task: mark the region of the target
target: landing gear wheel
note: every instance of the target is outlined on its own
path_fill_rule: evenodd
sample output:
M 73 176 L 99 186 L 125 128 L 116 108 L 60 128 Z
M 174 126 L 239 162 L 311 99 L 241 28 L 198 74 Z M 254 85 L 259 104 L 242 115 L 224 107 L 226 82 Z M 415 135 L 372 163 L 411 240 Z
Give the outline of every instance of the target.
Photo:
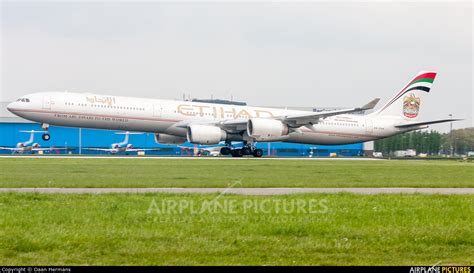
M 232 157 L 242 157 L 243 153 L 242 155 L 242 149 L 233 149 L 235 150 L 231 150 L 231 153 Z
M 42 135 L 42 139 L 45 141 L 49 141 L 50 139 L 50 135 L 47 133 L 46 133 Z
M 221 147 L 220 153 L 223 155 L 227 155 L 231 154 L 231 149 L 227 147 L 223 147 L 222 149 Z
M 263 155 L 263 150 L 261 149 L 255 149 L 253 153 L 254 157 L 262 157 Z
M 243 147 L 242 150 L 242 154 L 245 155 L 251 155 L 252 153 L 252 149 L 249 147 Z

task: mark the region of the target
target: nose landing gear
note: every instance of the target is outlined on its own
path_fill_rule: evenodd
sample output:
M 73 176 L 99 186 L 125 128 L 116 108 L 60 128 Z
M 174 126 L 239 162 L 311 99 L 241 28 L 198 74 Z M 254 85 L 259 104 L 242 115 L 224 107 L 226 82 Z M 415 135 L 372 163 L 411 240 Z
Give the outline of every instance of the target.
M 49 141 L 51 137 L 50 136 L 49 131 L 48 133 L 49 128 L 49 124 L 46 123 L 42 123 L 41 126 L 42 129 L 46 131 L 42 136 L 42 139 L 45 141 Z
M 50 139 L 50 135 L 48 133 L 44 133 L 42 136 L 42 139 L 45 141 L 49 141 Z

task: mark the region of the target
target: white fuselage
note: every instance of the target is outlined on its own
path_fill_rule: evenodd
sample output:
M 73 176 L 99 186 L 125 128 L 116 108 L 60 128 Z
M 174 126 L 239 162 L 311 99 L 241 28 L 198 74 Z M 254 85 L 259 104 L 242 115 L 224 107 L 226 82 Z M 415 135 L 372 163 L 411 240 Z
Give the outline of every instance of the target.
M 186 128 L 179 126 L 180 123 L 194 121 L 214 123 L 218 121 L 229 120 L 247 120 L 251 118 L 267 118 L 308 112 L 302 111 L 221 104 L 202 103 L 186 101 L 163 100 L 113 96 L 84 93 L 52 92 L 45 92 L 26 95 L 30 102 L 15 101 L 7 106 L 9 110 L 19 116 L 36 122 L 59 126 L 117 130 L 160 133 L 186 137 Z M 284 141 L 297 143 L 320 144 L 345 144 L 361 142 L 383 138 L 403 131 L 394 127 L 396 120 L 378 118 L 370 115 L 339 115 L 326 118 L 313 126 L 313 130 L 307 127 L 301 127 L 298 132 L 292 132 Z

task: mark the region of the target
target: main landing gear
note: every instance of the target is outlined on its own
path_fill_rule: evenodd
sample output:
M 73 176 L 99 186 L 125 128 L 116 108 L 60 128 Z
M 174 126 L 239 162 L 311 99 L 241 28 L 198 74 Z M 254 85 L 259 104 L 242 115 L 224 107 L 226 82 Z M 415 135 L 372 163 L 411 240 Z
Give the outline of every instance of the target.
M 241 148 L 232 148 L 228 146 L 221 148 L 221 151 L 220 151 L 222 155 L 229 155 L 229 154 L 233 157 L 241 157 L 245 155 L 252 155 L 255 157 L 262 157 L 263 155 L 263 151 L 262 149 L 258 149 L 254 146 L 252 145 L 248 145 L 244 143 L 244 146 Z
M 49 131 L 48 133 L 49 125 L 50 124 L 42 123 L 41 126 L 44 131 L 47 131 L 42 135 L 42 139 L 45 141 L 49 141 L 51 137 L 50 136 Z

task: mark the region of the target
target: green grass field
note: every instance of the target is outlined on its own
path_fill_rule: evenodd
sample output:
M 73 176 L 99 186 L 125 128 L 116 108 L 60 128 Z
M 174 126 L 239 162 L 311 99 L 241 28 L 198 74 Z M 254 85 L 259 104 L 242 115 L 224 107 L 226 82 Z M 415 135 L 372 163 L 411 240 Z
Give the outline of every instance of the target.
M 71 194 L 38 194 L 2 193 L 0 197 L 0 259 L 3 265 L 29 265 L 33 264 L 50 265 L 393 265 L 474 264 L 474 197 L 470 195 L 461 196 L 433 195 L 365 195 L 341 194 L 313 194 L 266 197 L 222 196 L 216 201 L 220 204 L 235 202 L 234 210 L 222 211 L 209 210 L 203 212 L 187 210 L 166 213 L 162 200 L 193 203 L 196 208 L 215 199 L 217 195 L 133 194 L 105 194 L 101 195 Z M 314 200 L 323 205 L 314 210 L 303 212 L 294 210 L 278 211 L 275 205 L 266 206 L 265 210 L 244 209 L 247 200 L 261 204 L 265 202 L 307 202 Z
M 395 265 L 472 264 L 474 260 L 474 195 L 406 195 L 302 194 L 278 196 L 246 196 L 207 194 L 66 194 L 0 193 L 0 260 L 6 265 L 40 264 L 45 265 Z M 238 180 L 242 183 L 238 187 L 474 187 L 474 163 L 449 161 L 350 161 L 248 160 L 118 159 L 0 158 L 0 187 L 226 187 Z M 283 204 L 297 205 L 303 203 L 303 211 L 293 210 L 285 211 Z M 318 205 L 316 210 L 308 210 L 309 203 Z
M 414 161 L 392 160 L 363 161 L 305 160 L 203 160 L 169 159 L 72 159 L 46 158 L 40 159 L 28 158 L 0 158 L 0 187 L 226 187 L 236 181 L 241 181 L 240 187 L 474 187 L 474 162 L 440 161 Z

